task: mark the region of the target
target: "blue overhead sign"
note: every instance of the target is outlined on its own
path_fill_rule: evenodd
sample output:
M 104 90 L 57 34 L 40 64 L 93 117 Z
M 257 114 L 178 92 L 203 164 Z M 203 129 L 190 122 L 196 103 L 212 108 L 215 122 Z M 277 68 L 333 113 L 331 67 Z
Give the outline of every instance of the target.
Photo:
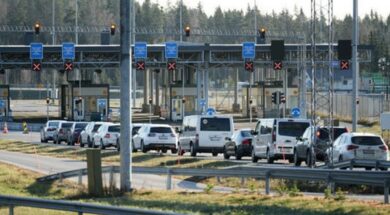
M 147 57 L 147 43 L 145 42 L 136 42 L 134 46 L 134 58 L 137 59 L 141 59 L 139 58 L 146 59 Z
M 101 107 L 105 107 L 106 105 L 106 99 L 98 99 L 98 106 Z
M 74 60 L 75 58 L 75 47 L 74 43 L 63 43 L 62 46 L 62 59 L 65 60 Z
M 242 58 L 245 59 L 254 59 L 255 57 L 255 43 L 251 42 L 244 42 L 242 45 Z
M 31 43 L 30 46 L 30 59 L 33 60 L 42 60 L 43 58 L 43 44 L 41 43 Z
M 291 111 L 291 116 L 295 118 L 299 117 L 301 113 L 300 109 L 296 107 L 294 108 L 292 108 Z
M 177 43 L 175 42 L 166 42 L 165 45 L 165 58 L 168 59 L 173 59 L 171 58 L 176 59 L 178 56 L 178 50 Z
M 201 106 L 205 106 L 206 104 L 206 100 L 204 99 L 200 99 L 199 103 L 200 103 Z

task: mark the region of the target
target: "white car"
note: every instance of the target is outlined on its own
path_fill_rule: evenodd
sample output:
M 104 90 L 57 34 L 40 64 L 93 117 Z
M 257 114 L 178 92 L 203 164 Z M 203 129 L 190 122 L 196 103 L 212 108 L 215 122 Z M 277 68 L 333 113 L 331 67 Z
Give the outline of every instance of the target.
M 93 147 L 100 147 L 100 149 L 105 149 L 105 148 L 110 146 L 114 146 L 118 149 L 119 145 L 117 145 L 117 137 L 119 136 L 120 132 L 120 124 L 109 123 L 105 123 L 100 126 L 100 127 L 95 134 L 93 140 Z
M 339 162 L 347 160 L 356 159 L 381 160 L 389 160 L 388 152 L 388 148 L 381 137 L 377 135 L 373 134 L 365 133 L 344 133 L 335 140 L 333 144 L 333 154 L 330 147 L 327 151 L 328 158 L 332 158 L 334 162 Z
M 86 145 L 87 143 L 88 147 L 92 147 L 94 133 L 95 134 L 99 128 L 103 123 L 104 122 L 89 122 L 87 126 L 83 129 L 80 135 L 81 136 L 80 141 L 80 147 L 84 147 L 85 143 Z
M 161 152 L 166 153 L 169 148 L 172 153 L 177 153 L 178 143 L 178 136 L 170 125 L 160 124 L 144 124 L 133 137 L 133 143 L 135 149 L 139 149 L 145 153 L 150 150 L 161 150 Z
M 46 143 L 50 140 L 54 140 L 54 135 L 59 127 L 60 123 L 60 122 L 64 122 L 66 121 L 58 120 L 49 120 L 45 125 L 45 126 L 41 128 L 40 135 L 41 142 L 44 143 L 44 142 Z
M 133 143 L 132 139 L 132 138 L 136 133 L 137 135 L 138 130 L 142 127 L 143 124 L 136 123 L 132 123 L 132 126 L 130 134 L 131 135 L 130 138 L 131 142 Z M 120 133 L 117 138 L 118 152 L 120 149 Z M 132 144 L 131 148 L 132 152 L 137 152 L 137 150 L 134 146 L 134 145 L 135 144 Z

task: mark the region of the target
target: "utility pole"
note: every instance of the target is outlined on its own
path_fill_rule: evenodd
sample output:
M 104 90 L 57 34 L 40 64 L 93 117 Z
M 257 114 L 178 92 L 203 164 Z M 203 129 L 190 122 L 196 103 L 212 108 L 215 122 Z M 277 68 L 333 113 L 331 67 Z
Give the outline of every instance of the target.
M 254 40 L 256 45 L 257 43 L 257 28 L 258 30 L 257 21 L 257 9 L 256 0 L 254 0 L 254 29 L 255 35 Z
M 353 0 L 353 25 L 352 46 L 352 69 L 353 79 L 352 100 L 352 132 L 356 132 L 357 128 L 358 110 L 357 112 L 358 106 L 357 102 L 358 94 L 358 84 L 359 66 L 357 56 L 357 50 L 359 38 L 358 35 L 359 29 L 358 10 L 358 0 Z
M 183 0 L 181 0 L 180 3 L 180 22 L 179 20 L 180 24 L 180 42 L 184 41 L 183 40 L 182 33 L 183 35 L 183 25 L 182 16 Z
M 131 190 L 131 167 L 132 169 L 131 160 L 130 142 L 131 116 L 130 90 L 131 88 L 131 79 L 130 72 L 132 68 L 131 63 L 131 41 L 130 16 L 131 6 L 133 2 L 132 0 L 120 0 L 120 47 L 121 53 L 120 62 L 121 80 L 120 84 L 121 96 L 120 107 L 121 121 L 120 152 L 120 187 L 121 191 L 125 192 Z
M 77 46 L 78 43 L 78 0 L 75 0 L 75 42 Z

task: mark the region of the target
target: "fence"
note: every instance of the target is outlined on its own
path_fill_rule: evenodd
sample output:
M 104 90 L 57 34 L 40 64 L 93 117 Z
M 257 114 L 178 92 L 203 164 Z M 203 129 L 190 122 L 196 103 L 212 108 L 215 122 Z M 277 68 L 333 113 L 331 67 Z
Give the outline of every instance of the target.
M 379 186 L 384 188 L 384 202 L 388 205 L 389 200 L 390 172 L 384 171 L 356 171 L 344 170 L 322 169 L 301 168 L 293 167 L 289 168 L 281 167 L 259 167 L 251 166 L 241 167 L 243 166 L 230 169 L 209 169 L 187 168 L 165 168 L 143 167 L 133 167 L 132 169 L 134 173 L 143 174 L 148 174 L 167 175 L 166 187 L 169 191 L 171 189 L 172 175 L 194 176 L 213 177 L 229 177 L 252 178 L 257 178 L 265 180 L 265 193 L 270 195 L 270 182 L 271 178 L 278 179 L 285 179 L 311 181 L 322 181 L 328 184 L 332 188 L 336 184 L 351 184 L 360 185 Z M 72 177 L 79 177 L 79 184 L 83 175 L 88 171 L 84 169 L 79 170 L 69 171 L 46 176 L 39 178 L 38 181 L 62 179 Z M 112 180 L 112 174 L 119 172 L 119 166 L 112 166 L 110 167 L 103 167 L 102 172 L 110 172 L 110 180 Z M 389 162 L 378 164 L 383 166 L 377 166 L 380 167 L 385 167 L 390 166 Z
M 0 205 L 4 205 L 9 207 L 9 215 L 14 215 L 14 208 L 18 206 L 39 208 L 55 210 L 64 211 L 76 212 L 80 215 L 84 213 L 101 214 L 131 215 L 163 215 L 167 214 L 169 215 L 173 215 L 176 213 L 172 213 L 160 211 L 152 211 L 139 209 L 125 208 L 92 204 L 83 203 L 67 201 L 59 200 L 53 200 L 33 198 L 8 196 L 0 195 Z

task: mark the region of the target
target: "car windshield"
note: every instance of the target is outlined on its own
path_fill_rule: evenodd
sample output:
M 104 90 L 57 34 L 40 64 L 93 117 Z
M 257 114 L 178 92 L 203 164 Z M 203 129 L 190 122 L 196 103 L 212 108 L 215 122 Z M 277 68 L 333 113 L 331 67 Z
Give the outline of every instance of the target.
M 48 127 L 53 127 L 58 128 L 59 124 L 59 122 L 49 122 Z
M 78 123 L 75 125 L 75 129 L 78 130 L 84 129 L 87 125 L 89 123 Z
M 68 128 L 72 127 L 73 123 L 63 123 L 62 126 L 62 128 Z
M 120 132 L 120 126 L 118 125 L 114 126 L 109 126 L 108 128 L 108 132 Z
M 324 140 L 328 139 L 329 137 L 329 131 L 328 133 L 329 129 L 327 128 L 321 128 L 320 130 L 319 139 Z M 347 130 L 346 128 L 333 128 L 334 134 L 334 139 L 333 137 L 334 141 L 336 139 L 342 134 L 348 131 Z
M 296 122 L 291 121 L 287 122 L 279 122 L 279 135 L 285 136 L 298 137 L 302 136 L 305 131 L 308 126 L 309 128 L 309 123 L 307 122 Z
M 380 137 L 372 136 L 355 136 L 351 138 L 351 142 L 354 144 L 359 145 L 383 145 L 382 139 Z
M 151 127 L 150 129 L 150 133 L 172 133 L 172 129 L 168 127 Z
M 251 131 L 247 130 L 244 130 L 240 132 L 242 137 L 252 137 Z
M 230 119 L 228 118 L 201 118 L 201 125 L 200 130 L 203 131 L 229 131 L 231 130 L 230 125 Z
M 93 128 L 92 132 L 95 132 L 100 128 L 101 124 L 95 124 Z

